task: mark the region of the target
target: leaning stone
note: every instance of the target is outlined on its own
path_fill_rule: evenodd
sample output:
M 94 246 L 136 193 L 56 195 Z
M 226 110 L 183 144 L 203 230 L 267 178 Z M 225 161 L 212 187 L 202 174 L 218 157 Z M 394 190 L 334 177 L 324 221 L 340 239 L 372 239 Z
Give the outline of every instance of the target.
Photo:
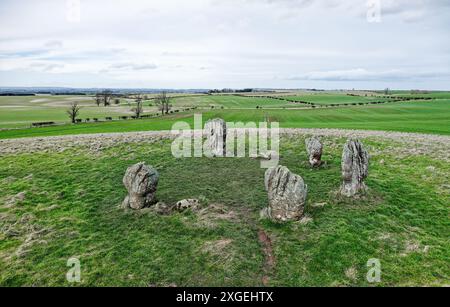
M 204 129 L 207 139 L 205 145 L 205 152 L 207 156 L 216 157 L 226 157 L 226 145 L 227 131 L 226 122 L 222 119 L 215 119 L 208 121 L 205 125 L 205 129 Z
M 342 174 L 343 182 L 340 191 L 341 194 L 348 197 L 352 197 L 361 192 L 366 191 L 366 186 L 364 182 L 368 175 L 369 155 L 359 140 L 349 140 L 344 147 L 341 165 L 342 167 Z
M 184 199 L 186 200 L 182 200 L 176 203 L 175 208 L 176 210 L 180 212 L 191 209 L 192 210 L 197 210 L 200 208 L 200 204 L 199 200 L 195 199 Z
M 290 172 L 289 169 L 283 166 L 278 166 L 267 170 L 265 176 L 265 186 L 268 193 L 269 205 L 267 209 L 267 214 L 272 220 L 284 222 L 287 221 L 295 221 L 300 220 L 303 215 L 305 207 L 307 194 L 307 186 L 301 176 L 299 176 Z
M 321 158 L 322 156 L 323 146 L 319 138 L 317 137 L 313 137 L 305 140 L 307 152 L 309 156 L 309 162 L 312 167 L 317 167 L 321 165 L 322 163 Z
M 156 203 L 156 192 L 159 179 L 159 173 L 153 167 L 145 165 L 145 163 L 139 163 L 128 168 L 123 179 L 123 183 L 128 191 L 128 195 L 123 202 L 123 207 L 138 210 L 148 207 Z

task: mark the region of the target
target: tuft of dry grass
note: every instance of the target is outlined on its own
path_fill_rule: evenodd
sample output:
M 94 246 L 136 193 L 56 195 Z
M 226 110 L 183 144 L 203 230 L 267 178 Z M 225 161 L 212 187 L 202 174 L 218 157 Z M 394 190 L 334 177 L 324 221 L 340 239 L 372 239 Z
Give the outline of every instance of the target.
M 356 267 L 353 266 L 345 270 L 345 276 L 349 279 L 354 282 L 356 282 L 358 278 L 358 269 L 357 271 Z

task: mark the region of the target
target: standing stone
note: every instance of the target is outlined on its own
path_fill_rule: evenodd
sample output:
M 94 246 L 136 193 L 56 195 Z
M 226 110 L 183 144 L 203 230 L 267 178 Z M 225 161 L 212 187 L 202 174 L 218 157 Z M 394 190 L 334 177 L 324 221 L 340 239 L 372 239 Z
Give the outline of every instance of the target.
M 227 131 L 226 122 L 222 119 L 215 119 L 208 121 L 205 125 L 205 132 L 207 139 L 206 144 L 206 151 L 210 153 L 210 156 L 215 157 L 226 157 L 226 143 Z
M 300 220 L 303 215 L 306 202 L 307 192 L 307 186 L 301 177 L 290 172 L 289 169 L 283 166 L 277 166 L 266 171 L 265 178 L 265 186 L 268 193 L 269 206 L 266 210 L 265 214 L 273 220 L 283 222 Z
M 123 183 L 128 191 L 128 195 L 123 202 L 123 207 L 138 210 L 148 207 L 156 203 L 156 193 L 159 177 L 159 173 L 153 167 L 145 165 L 146 164 L 142 162 L 128 168 L 123 179 Z
M 344 147 L 342 159 L 342 173 L 343 183 L 340 190 L 340 193 L 348 197 L 352 197 L 359 193 L 366 190 L 366 186 L 364 182 L 368 175 L 369 154 L 363 147 L 362 143 L 358 140 L 349 140 Z
M 321 158 L 322 156 L 323 146 L 319 138 L 317 137 L 311 137 L 313 138 L 306 139 L 305 144 L 306 142 L 306 146 L 307 152 L 309 156 L 309 162 L 312 167 L 317 167 L 321 165 L 322 163 Z

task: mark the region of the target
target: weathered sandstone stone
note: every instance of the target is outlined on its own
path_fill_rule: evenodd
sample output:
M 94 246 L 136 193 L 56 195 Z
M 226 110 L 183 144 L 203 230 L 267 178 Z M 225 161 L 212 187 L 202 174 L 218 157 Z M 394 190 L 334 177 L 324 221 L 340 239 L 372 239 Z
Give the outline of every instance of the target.
M 128 195 L 123 202 L 123 207 L 138 210 L 148 207 L 156 203 L 156 192 L 159 179 L 159 173 L 153 167 L 145 165 L 145 163 L 139 163 L 128 168 L 123 179 L 123 183 L 128 191 Z
M 352 197 L 361 192 L 366 191 L 366 186 L 364 182 L 368 175 L 369 155 L 359 140 L 349 140 L 344 147 L 341 165 L 342 167 L 342 176 L 343 182 L 340 191 L 341 194 L 348 197 Z
M 300 220 L 303 215 L 306 202 L 307 192 L 307 186 L 301 177 L 289 171 L 289 169 L 283 166 L 278 166 L 267 170 L 265 176 L 265 186 L 268 193 L 269 205 L 266 211 L 267 216 L 273 220 L 283 222 Z

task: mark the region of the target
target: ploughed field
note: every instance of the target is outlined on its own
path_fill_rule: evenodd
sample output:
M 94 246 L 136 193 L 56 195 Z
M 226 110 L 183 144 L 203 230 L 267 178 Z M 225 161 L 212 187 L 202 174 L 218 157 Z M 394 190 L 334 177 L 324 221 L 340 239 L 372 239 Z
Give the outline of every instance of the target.
M 143 134 L 128 133 L 109 136 L 98 135 L 0 141 L 0 286 L 66 286 L 67 260 L 76 256 L 82 265 L 80 286 L 350 286 L 415 286 L 448 285 L 449 277 L 450 244 L 448 240 L 450 191 L 450 140 L 448 136 L 406 134 L 375 132 L 313 129 L 285 131 L 281 139 L 281 164 L 303 177 L 309 188 L 305 217 L 299 222 L 279 224 L 260 219 L 260 210 L 267 206 L 267 194 L 264 188 L 264 169 L 260 169 L 260 161 L 248 158 L 196 158 L 174 159 L 171 153 L 171 142 L 166 132 Z M 142 161 L 155 167 L 160 174 L 157 198 L 171 205 L 182 199 L 195 198 L 200 200 L 201 210 L 161 216 L 150 210 L 130 211 L 118 208 L 127 193 L 121 181 L 127 167 Z M 360 138 L 371 156 L 367 185 L 371 189 L 364 197 L 353 200 L 336 197 L 340 184 L 342 147 L 351 136 Z M 310 168 L 305 148 L 305 136 L 323 135 L 325 164 L 317 169 Z M 381 283 L 369 284 L 366 278 L 368 259 L 379 259 L 381 266 Z M 273 258 L 267 258 L 267 249 L 273 251 Z

